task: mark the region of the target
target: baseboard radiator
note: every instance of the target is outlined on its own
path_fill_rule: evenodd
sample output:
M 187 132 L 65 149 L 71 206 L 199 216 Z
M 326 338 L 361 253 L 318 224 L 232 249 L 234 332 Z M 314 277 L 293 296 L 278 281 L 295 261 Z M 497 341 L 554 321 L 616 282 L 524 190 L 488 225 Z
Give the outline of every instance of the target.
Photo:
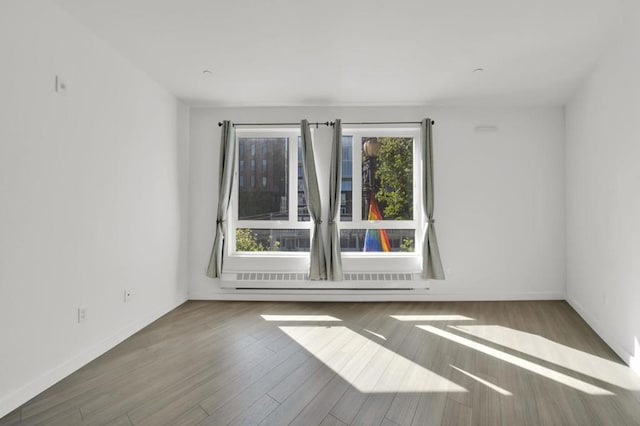
M 426 288 L 423 281 L 420 286 L 413 273 L 365 272 L 345 272 L 342 281 L 309 281 L 307 273 L 285 272 L 239 272 L 224 274 L 221 287 L 236 290 L 319 290 L 386 291 L 413 290 L 417 288 Z

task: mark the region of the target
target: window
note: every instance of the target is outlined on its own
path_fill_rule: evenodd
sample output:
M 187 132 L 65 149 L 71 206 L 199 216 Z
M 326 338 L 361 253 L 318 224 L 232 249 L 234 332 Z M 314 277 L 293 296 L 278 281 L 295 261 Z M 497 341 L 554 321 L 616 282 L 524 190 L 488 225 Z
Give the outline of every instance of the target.
M 232 230 L 228 248 L 230 267 L 241 264 L 233 261 L 248 256 L 252 256 L 252 267 L 256 259 L 278 256 L 307 255 L 310 247 L 310 223 L 298 214 L 301 208 L 306 210 L 306 202 L 300 200 L 299 187 L 301 178 L 298 161 L 299 130 L 291 130 L 237 129 L 238 152 L 248 151 L 253 157 L 250 161 L 250 187 L 243 185 L 243 179 L 239 179 L 232 196 L 230 225 Z M 259 186 L 256 186 L 255 163 L 261 163 Z M 246 263 L 240 267 L 245 270 Z
M 342 142 L 342 170 L 340 204 L 340 240 L 345 271 L 419 271 L 421 267 L 421 244 L 415 244 L 423 236 L 420 180 L 419 129 L 344 128 Z M 230 271 L 276 271 L 291 270 L 306 271 L 312 228 L 305 195 L 300 134 L 298 129 L 292 130 L 258 128 L 254 129 L 237 129 L 237 171 L 232 196 L 225 262 Z M 323 185 L 328 183 L 328 169 L 316 161 L 321 194 L 328 194 Z M 330 143 L 314 140 L 314 150 L 330 150 Z M 324 210 L 328 205 L 328 200 L 322 199 Z M 244 167 L 245 158 L 249 159 L 248 167 Z
M 365 265 L 364 260 L 356 260 L 383 256 L 417 258 L 416 240 L 421 237 L 422 225 L 421 191 L 416 190 L 420 181 L 418 168 L 419 150 L 419 129 L 352 129 L 344 128 L 342 143 L 342 169 L 340 222 L 340 242 L 346 269 L 350 258 L 352 264 Z M 409 260 L 406 267 L 415 263 L 419 270 L 419 264 Z

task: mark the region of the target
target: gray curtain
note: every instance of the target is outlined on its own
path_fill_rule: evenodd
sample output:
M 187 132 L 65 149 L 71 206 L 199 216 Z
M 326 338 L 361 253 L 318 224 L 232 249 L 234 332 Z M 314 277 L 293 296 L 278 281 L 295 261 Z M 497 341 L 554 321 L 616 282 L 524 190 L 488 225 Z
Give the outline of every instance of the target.
M 301 145 L 304 182 L 304 191 L 310 216 L 314 224 L 313 233 L 311 237 L 310 250 L 310 265 L 309 278 L 312 280 L 323 280 L 327 278 L 326 263 L 323 240 L 322 236 L 321 203 L 313 150 L 310 127 L 307 120 L 301 120 Z
M 342 133 L 341 120 L 336 118 L 333 133 L 333 137 L 330 169 L 329 196 L 329 255 L 327 261 L 327 267 L 328 279 L 338 281 L 343 279 L 340 244 L 340 238 L 338 224 L 340 209 L 342 169 Z
M 422 121 L 421 128 L 421 139 L 423 162 L 423 205 L 427 216 L 426 231 L 423 243 L 423 268 L 422 277 L 428 279 L 444 280 L 445 278 L 438 247 L 435 227 L 434 212 L 433 158 L 432 123 L 431 119 L 427 118 Z
M 215 239 L 207 272 L 207 276 L 214 278 L 220 277 L 222 273 L 224 245 L 225 241 L 225 231 L 232 190 L 232 186 L 235 163 L 236 142 L 235 131 L 233 125 L 230 121 L 224 121 L 221 130 L 220 150 L 219 197 L 217 210 Z

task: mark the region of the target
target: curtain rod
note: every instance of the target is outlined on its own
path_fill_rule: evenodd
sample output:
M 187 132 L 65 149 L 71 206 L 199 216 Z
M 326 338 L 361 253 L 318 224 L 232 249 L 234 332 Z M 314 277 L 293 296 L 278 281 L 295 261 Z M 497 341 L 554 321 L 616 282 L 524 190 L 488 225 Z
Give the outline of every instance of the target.
M 388 122 L 345 122 L 341 124 L 348 125 L 385 125 L 408 124 L 421 124 L 421 121 L 416 122 L 412 121 L 392 121 Z M 301 125 L 298 121 L 297 123 L 233 123 L 233 127 L 242 126 L 290 126 Z M 335 122 L 328 122 L 322 122 L 308 123 L 311 125 L 315 125 L 317 129 L 320 125 L 325 126 L 334 126 Z M 220 127 L 223 125 L 222 121 L 217 123 Z M 436 122 L 432 119 L 431 123 L 433 126 Z
M 300 126 L 300 121 L 295 123 L 233 123 L 233 127 L 242 126 Z M 328 121 L 326 122 L 322 122 L 308 123 L 311 125 L 315 125 L 317 129 L 319 125 L 325 126 L 329 126 L 334 124 Z M 217 122 L 220 128 L 223 124 L 222 122 Z
M 344 122 L 341 124 L 346 125 L 379 125 L 377 124 L 384 125 L 407 124 L 422 124 L 421 120 L 417 122 L 409 121 L 390 121 L 388 122 Z M 432 120 L 431 119 L 431 124 L 434 125 L 436 121 Z M 331 126 L 332 126 L 336 123 L 335 122 L 331 122 Z

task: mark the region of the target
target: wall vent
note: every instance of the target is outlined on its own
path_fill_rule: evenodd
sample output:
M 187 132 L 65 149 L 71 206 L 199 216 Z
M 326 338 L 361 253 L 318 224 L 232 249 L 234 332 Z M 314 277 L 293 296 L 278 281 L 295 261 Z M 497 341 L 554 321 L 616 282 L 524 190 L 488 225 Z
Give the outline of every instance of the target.
M 265 272 L 244 272 L 236 274 L 236 281 L 303 281 L 308 280 L 308 274 L 302 273 Z M 412 273 L 393 273 L 371 272 L 348 272 L 344 274 L 344 281 L 395 281 L 413 281 L 414 278 Z
M 413 274 L 409 273 L 387 273 L 365 272 L 355 272 L 351 273 L 344 273 L 344 280 L 347 281 L 413 281 Z
M 238 273 L 236 277 L 236 281 L 303 281 L 308 279 L 308 275 L 304 273 L 287 273 L 261 272 L 246 272 L 242 273 Z

